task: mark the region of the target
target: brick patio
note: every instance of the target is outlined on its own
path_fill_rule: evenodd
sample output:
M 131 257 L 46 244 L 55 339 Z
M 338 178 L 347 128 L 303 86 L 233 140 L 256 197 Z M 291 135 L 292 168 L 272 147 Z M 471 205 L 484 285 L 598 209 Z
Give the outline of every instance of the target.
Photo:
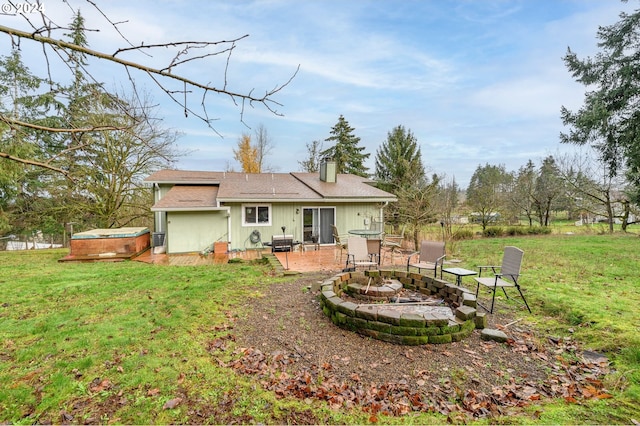
M 332 272 L 341 271 L 345 266 L 347 253 L 345 249 L 340 256 L 340 250 L 332 246 L 323 246 L 316 250 L 311 248 L 304 251 L 296 250 L 292 252 L 279 252 L 273 253 L 285 270 L 300 272 Z M 262 250 L 249 250 L 216 255 L 201 256 L 197 253 L 181 254 L 154 254 L 150 249 L 133 260 L 149 263 L 158 264 L 188 266 L 226 263 L 229 258 L 239 258 L 247 260 L 259 258 L 264 254 L 271 253 L 270 249 L 266 248 Z M 390 267 L 399 268 L 406 264 L 407 253 L 397 253 L 392 257 L 388 250 L 383 249 L 381 256 L 381 267 Z

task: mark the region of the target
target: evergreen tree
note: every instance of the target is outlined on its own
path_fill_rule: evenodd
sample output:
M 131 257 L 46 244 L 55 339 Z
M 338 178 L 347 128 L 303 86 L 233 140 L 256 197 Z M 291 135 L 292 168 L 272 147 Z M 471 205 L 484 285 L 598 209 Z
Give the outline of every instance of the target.
M 368 175 L 368 168 L 364 165 L 364 161 L 371 155 L 363 152 L 366 148 L 358 146 L 360 139 L 353 134 L 354 128 L 353 129 L 341 114 L 337 123 L 331 130 L 330 135 L 325 141 L 335 144 L 321 153 L 322 157 L 328 157 L 333 159 L 336 163 L 337 173 L 347 173 L 367 177 Z
M 550 222 L 550 214 L 553 209 L 558 203 L 565 192 L 563 180 L 561 179 L 559 171 L 553 156 L 548 156 L 543 161 L 536 179 L 533 195 L 534 205 L 541 226 L 549 226 Z
M 88 64 L 84 54 L 72 50 L 68 58 L 68 66 L 74 70 L 72 83 L 64 90 L 69 99 L 63 114 L 66 127 L 74 129 L 87 129 L 110 128 L 106 130 L 72 132 L 67 139 L 64 166 L 72 180 L 57 174 L 50 185 L 49 191 L 58 202 L 49 214 L 57 218 L 59 223 L 76 222 L 76 229 L 117 227 L 122 226 L 147 226 L 150 215 L 148 208 L 149 191 L 142 186 L 143 176 L 161 167 L 168 167 L 177 156 L 172 146 L 176 138 L 175 133 L 161 128 L 157 119 L 153 116 L 149 101 L 138 94 L 130 96 L 107 92 L 100 84 L 87 79 Z M 70 26 L 69 41 L 80 46 L 87 47 L 83 16 L 77 12 Z
M 403 126 L 399 125 L 389 132 L 386 140 L 376 153 L 375 166 L 375 177 L 379 184 L 380 188 L 390 192 L 394 192 L 403 187 L 414 184 L 418 181 L 424 179 L 425 173 L 421 157 L 421 151 L 416 139 L 410 130 L 406 130 Z
M 621 13 L 619 21 L 612 25 L 599 28 L 597 35 L 601 51 L 592 58 L 580 59 L 570 48 L 564 58 L 565 64 L 575 79 L 587 88 L 583 106 L 577 111 L 571 111 L 563 106 L 561 113 L 564 124 L 571 127 L 569 132 L 561 134 L 561 142 L 582 145 L 590 145 L 598 152 L 600 159 L 607 164 L 609 177 L 613 178 L 626 168 L 628 177 L 634 187 L 632 196 L 635 202 L 640 205 L 640 111 L 637 107 L 640 90 L 640 9 L 630 14 Z
M 0 158 L 0 177 L 0 235 L 4 232 L 17 234 L 22 233 L 30 234 L 37 229 L 36 223 L 41 219 L 43 206 L 52 202 L 43 189 L 48 179 L 46 170 L 31 165 L 10 161 L 4 158 L 29 158 L 42 163 L 60 136 L 26 127 L 8 127 L 3 122 L 0 126 Z M 40 125 L 49 125 L 52 119 L 48 115 L 53 97 L 48 93 L 39 93 L 39 89 L 44 80 L 32 74 L 23 63 L 19 50 L 15 47 L 9 56 L 0 58 L 0 114 L 11 119 Z
M 521 167 L 518 171 L 515 177 L 514 187 L 511 193 L 511 202 L 518 211 L 518 213 L 522 213 L 526 216 L 530 227 L 533 225 L 534 207 L 534 194 L 536 186 L 537 176 L 534 163 L 530 160 L 528 160 L 527 164 Z

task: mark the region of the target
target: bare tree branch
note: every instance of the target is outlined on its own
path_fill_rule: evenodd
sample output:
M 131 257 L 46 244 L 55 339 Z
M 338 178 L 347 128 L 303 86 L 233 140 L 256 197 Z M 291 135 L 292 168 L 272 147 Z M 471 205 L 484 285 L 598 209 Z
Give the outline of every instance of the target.
M 46 126 L 42 126 L 35 124 L 26 122 L 11 118 L 3 114 L 0 114 L 0 120 L 12 128 L 19 127 L 23 127 L 53 133 L 83 133 L 101 131 L 105 131 L 126 130 L 126 127 L 112 126 L 98 126 L 87 128 L 57 128 Z
M 160 69 L 148 66 L 116 57 L 115 53 L 111 55 L 61 40 L 40 35 L 36 32 L 32 33 L 0 25 L 0 31 L 14 37 L 31 40 L 52 46 L 54 48 L 69 49 L 86 55 L 105 60 L 127 67 L 137 69 L 151 75 L 163 77 L 182 82 L 187 85 L 207 91 L 223 94 L 227 95 L 233 99 L 242 99 L 244 103 L 247 100 L 250 104 L 257 103 L 264 105 L 269 111 L 277 115 L 281 115 L 270 105 L 282 105 L 271 99 L 271 96 L 279 92 L 290 83 L 297 73 L 299 69 L 290 77 L 288 81 L 281 85 L 277 85 L 272 89 L 267 91 L 261 96 L 253 95 L 253 90 L 246 94 L 232 91 L 225 88 L 221 89 L 211 85 L 201 83 L 192 79 L 176 74 L 171 73 L 171 67 Z M 171 46 L 173 43 L 168 43 L 164 46 Z M 166 93 L 166 88 L 161 87 Z
M 24 164 L 31 165 L 51 170 L 59 173 L 63 175 L 72 180 L 67 171 L 63 169 L 50 165 L 51 164 L 36 161 L 22 158 L 18 157 L 2 152 L 0 152 L 0 158 L 5 158 L 9 160 Z

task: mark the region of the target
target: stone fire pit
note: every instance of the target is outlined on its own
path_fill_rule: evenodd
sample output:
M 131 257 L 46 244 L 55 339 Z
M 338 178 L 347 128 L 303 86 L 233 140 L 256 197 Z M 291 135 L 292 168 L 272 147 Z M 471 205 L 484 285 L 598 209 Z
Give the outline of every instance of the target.
M 391 270 L 372 270 L 361 272 L 345 272 L 336 275 L 322 282 L 320 299 L 323 312 L 338 326 L 377 339 L 399 344 L 410 345 L 449 343 L 462 340 L 470 335 L 475 328 L 486 328 L 486 314 L 476 312 L 476 295 L 467 289 L 430 276 Z M 434 300 L 416 301 L 412 298 L 408 303 L 391 303 L 390 300 L 403 300 L 397 296 L 403 289 L 413 291 L 421 295 L 438 297 L 443 303 L 434 307 Z

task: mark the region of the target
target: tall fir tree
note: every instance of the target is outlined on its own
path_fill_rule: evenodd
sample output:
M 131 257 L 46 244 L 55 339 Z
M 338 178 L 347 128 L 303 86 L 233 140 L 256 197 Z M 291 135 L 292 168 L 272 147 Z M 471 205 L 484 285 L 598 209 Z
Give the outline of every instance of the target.
M 612 25 L 599 27 L 597 35 L 599 51 L 592 57 L 581 59 L 570 48 L 564 58 L 566 66 L 576 81 L 586 86 L 583 106 L 573 111 L 565 107 L 560 110 L 563 123 L 569 127 L 569 131 L 561 133 L 561 142 L 582 145 L 589 145 L 597 151 L 599 158 L 607 167 L 608 178 L 612 178 L 624 173 L 631 184 L 627 191 L 635 204 L 640 205 L 640 112 L 638 106 L 640 91 L 640 10 L 636 10 L 632 13 L 621 13 L 619 21 Z
M 35 230 L 44 230 L 42 226 L 36 227 L 43 217 L 42 208 L 53 201 L 43 188 L 49 180 L 47 171 L 37 167 L 19 162 L 14 162 L 9 158 L 28 158 L 38 162 L 44 162 L 48 156 L 52 154 L 52 147 L 56 146 L 60 136 L 25 127 L 15 126 L 5 126 L 3 121 L 0 125 L 0 178 L 0 236 L 3 232 L 31 234 Z M 48 115 L 54 108 L 54 99 L 50 92 L 40 93 L 40 87 L 44 80 L 32 74 L 23 63 L 19 48 L 14 48 L 9 56 L 0 58 L 0 114 L 11 119 L 46 126 L 51 125 L 54 118 Z
M 371 155 L 363 152 L 366 148 L 358 146 L 361 139 L 353 134 L 354 128 L 350 126 L 342 114 L 340 116 L 337 123 L 331 130 L 330 136 L 324 140 L 335 145 L 321 152 L 322 158 L 332 158 L 336 163 L 337 173 L 347 173 L 367 177 L 368 175 L 368 168 L 364 165 L 364 161 Z
M 417 140 L 410 130 L 406 130 L 403 125 L 398 125 L 392 131 L 388 132 L 387 139 L 378 150 L 376 154 L 375 165 L 375 178 L 378 182 L 379 187 L 390 192 L 394 192 L 405 186 L 414 184 L 418 181 L 424 179 L 425 175 L 424 167 L 422 162 L 421 153 Z

